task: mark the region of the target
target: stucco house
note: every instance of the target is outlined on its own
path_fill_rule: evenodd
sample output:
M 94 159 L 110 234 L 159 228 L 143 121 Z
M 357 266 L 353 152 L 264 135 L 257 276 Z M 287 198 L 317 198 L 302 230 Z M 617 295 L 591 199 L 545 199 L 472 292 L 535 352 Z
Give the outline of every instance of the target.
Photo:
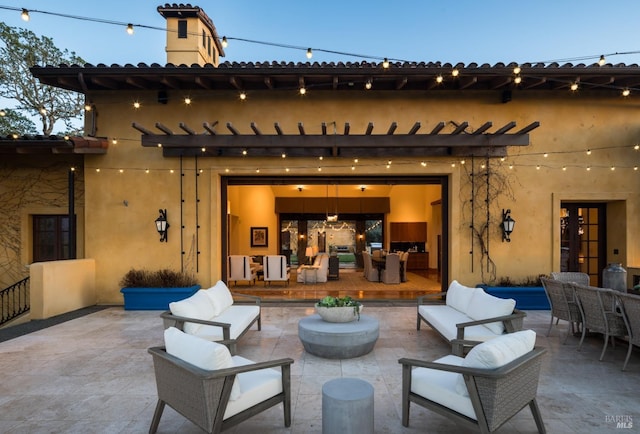
M 415 253 L 426 253 L 425 266 L 440 273 L 443 288 L 452 278 L 470 285 L 506 275 L 514 279 L 562 270 L 588 272 L 595 286 L 608 262 L 622 263 L 632 278 L 640 266 L 640 124 L 638 120 L 640 67 L 622 64 L 443 64 L 436 62 L 359 62 L 347 63 L 221 62 L 225 49 L 212 21 L 199 6 L 161 5 L 157 11 L 167 19 L 166 65 L 39 65 L 31 71 L 41 82 L 83 93 L 86 97 L 85 138 L 5 138 L 1 140 L 2 172 L 14 174 L 0 178 L 0 193 L 12 206 L 1 209 L 4 250 L 0 251 L 0 260 L 11 279 L 18 280 L 38 255 L 33 222 L 46 215 L 65 216 L 73 209 L 76 257 L 95 259 L 97 303 L 123 303 L 117 282 L 128 269 L 165 267 L 193 271 L 204 285 L 226 278 L 226 257 L 230 254 L 303 256 L 304 248 L 325 235 L 312 224 L 334 214 L 349 222 L 350 240 L 334 239 L 335 246 L 351 245 L 355 254 L 371 247 L 373 225 L 380 225 L 382 248 L 393 249 L 392 242 L 421 242 Z M 425 223 L 425 235 L 417 241 L 398 234 L 398 223 Z M 166 242 L 160 242 L 155 226 L 158 210 L 165 210 L 170 226 Z M 508 210 L 517 223 L 508 243 L 501 228 Z M 266 235 L 266 242 L 254 243 L 253 235 Z M 18 196 L 8 193 L 18 185 L 25 191 Z M 26 183 L 35 169 L 39 182 Z

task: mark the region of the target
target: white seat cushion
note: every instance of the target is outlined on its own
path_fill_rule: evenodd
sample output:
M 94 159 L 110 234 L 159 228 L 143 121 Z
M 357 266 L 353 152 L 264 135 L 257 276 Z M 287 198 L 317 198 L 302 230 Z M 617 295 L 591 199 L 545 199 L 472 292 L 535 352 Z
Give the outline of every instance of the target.
M 227 286 L 223 281 L 219 280 L 214 286 L 204 291 L 209 297 L 214 308 L 215 313 L 212 317 L 218 315 L 233 304 L 234 300 Z
M 187 334 L 174 327 L 170 327 L 165 330 L 164 335 L 165 345 L 167 353 L 176 357 L 199 368 L 210 371 L 229 368 L 234 366 L 233 360 L 227 347 L 223 345 L 201 339 L 201 338 Z M 240 397 L 241 393 L 241 386 L 237 377 L 233 385 L 230 399 L 236 399 Z
M 260 307 L 256 305 L 233 305 L 211 320 L 218 322 L 227 323 L 231 324 L 230 331 L 230 339 L 237 339 L 239 336 L 260 313 Z M 223 332 L 221 327 L 205 325 L 203 325 L 196 330 L 195 335 L 208 340 L 214 341 L 223 339 Z
M 412 372 L 411 391 L 421 396 L 467 416 L 475 420 L 477 420 L 470 398 L 458 392 L 456 387 L 458 380 L 464 381 L 461 374 L 443 371 L 427 368 L 414 368 Z M 464 359 L 453 355 L 449 355 L 434 361 L 439 363 L 457 366 L 462 366 Z
M 215 314 L 215 309 L 205 291 L 201 290 L 198 290 L 191 296 L 183 300 L 169 303 L 169 309 L 173 315 L 189 318 L 208 320 L 212 318 Z M 189 334 L 195 334 L 200 327 L 200 324 L 186 322 L 184 326 L 184 331 Z
M 525 330 L 517 332 L 503 335 L 489 341 L 478 345 L 471 349 L 465 358 L 462 366 L 485 369 L 495 369 L 505 365 L 533 350 L 536 339 L 536 333 L 532 330 Z M 464 381 L 461 377 L 458 381 L 457 390 L 459 393 L 468 394 Z
M 473 320 L 457 310 L 445 305 L 421 305 L 418 312 L 431 324 L 433 328 L 438 330 L 446 339 L 450 341 L 457 338 L 457 331 L 456 324 L 468 322 Z M 476 325 L 465 328 L 464 339 L 483 342 L 496 337 L 496 333 L 483 325 Z
M 472 288 L 462 285 L 455 280 L 453 280 L 450 284 L 447 291 L 446 300 L 446 305 L 447 305 L 465 314 L 466 314 L 472 297 L 474 293 L 477 288 Z
M 477 288 L 470 301 L 467 311 L 467 315 L 474 320 L 480 320 L 512 314 L 516 304 L 515 299 L 504 299 L 496 297 L 486 293 L 481 288 Z M 501 321 L 483 325 L 499 335 L 504 332 L 504 325 Z
M 229 401 L 223 417 L 225 419 L 283 392 L 281 371 L 268 368 L 238 374 L 235 381 L 239 382 L 240 396 L 236 399 Z M 232 362 L 234 366 L 240 366 L 255 363 L 239 356 L 232 356 Z

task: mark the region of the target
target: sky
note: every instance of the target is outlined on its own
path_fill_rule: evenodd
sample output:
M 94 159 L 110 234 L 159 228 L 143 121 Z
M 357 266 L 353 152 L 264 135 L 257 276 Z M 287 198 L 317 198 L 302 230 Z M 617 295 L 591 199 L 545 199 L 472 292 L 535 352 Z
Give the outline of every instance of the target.
M 636 24 L 640 13 L 640 1 L 634 0 L 541 0 L 534 2 L 491 0 L 429 0 L 359 1 L 337 0 L 310 1 L 298 0 L 230 0 L 224 1 L 192 0 L 190 4 L 200 6 L 214 22 L 219 34 L 230 39 L 223 61 L 254 62 L 273 61 L 306 62 L 306 47 L 315 49 L 312 61 L 325 62 L 348 61 L 378 61 L 385 57 L 404 61 L 489 64 L 552 61 L 593 64 L 603 53 L 611 63 L 640 64 L 640 54 L 616 55 L 610 54 L 640 51 L 640 27 Z M 135 27 L 136 23 L 164 29 L 165 21 L 155 9 L 164 2 L 144 0 L 20 0 L 0 0 L 0 20 L 11 26 L 24 28 L 52 38 L 57 47 L 73 51 L 91 64 L 166 64 L 164 31 Z M 124 26 L 52 16 L 35 10 L 134 24 L 135 34 L 127 35 Z M 298 50 L 237 41 L 232 38 L 239 38 L 302 47 Z M 29 23 L 21 20 L 19 12 L 3 9 L 2 6 L 33 10 Z M 338 51 L 357 55 L 347 57 L 318 50 Z

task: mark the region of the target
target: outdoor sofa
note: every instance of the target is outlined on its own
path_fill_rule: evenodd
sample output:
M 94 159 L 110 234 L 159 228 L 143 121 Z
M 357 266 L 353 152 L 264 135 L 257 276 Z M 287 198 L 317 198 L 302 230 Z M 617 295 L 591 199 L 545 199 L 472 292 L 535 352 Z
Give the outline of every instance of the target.
M 194 295 L 186 299 L 168 304 L 170 310 L 160 315 L 164 320 L 165 329 L 172 326 L 186 333 L 211 341 L 218 342 L 227 345 L 232 355 L 236 353 L 237 340 L 247 332 L 256 321 L 257 327 L 261 331 L 261 301 L 259 297 L 230 292 L 226 284 L 222 281 L 218 281 L 213 287 L 197 291 Z M 238 304 L 234 303 L 234 297 L 248 299 L 250 304 Z
M 486 293 L 482 288 L 474 288 L 463 286 L 454 279 L 450 285 L 447 292 L 428 294 L 417 298 L 417 330 L 420 330 L 421 322 L 425 322 L 446 340 L 452 344 L 452 353 L 461 357 L 464 353 L 465 349 L 507 333 L 511 333 L 522 330 L 524 317 L 526 313 L 515 309 L 516 300 L 498 298 Z M 441 300 L 444 296 L 446 301 Z

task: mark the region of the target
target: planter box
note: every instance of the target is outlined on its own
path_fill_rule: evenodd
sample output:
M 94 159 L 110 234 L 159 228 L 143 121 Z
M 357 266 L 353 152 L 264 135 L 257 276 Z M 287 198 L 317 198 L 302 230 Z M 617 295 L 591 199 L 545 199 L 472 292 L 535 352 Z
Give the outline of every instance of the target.
M 124 306 L 125 310 L 168 310 L 168 303 L 185 299 L 193 295 L 196 291 L 200 289 L 200 285 L 196 285 L 191 287 L 165 288 L 136 288 L 130 287 L 122 288 L 120 292 L 124 295 Z
M 516 308 L 522 310 L 550 310 L 549 302 L 543 287 L 500 287 L 484 285 L 477 285 L 485 290 L 486 293 L 501 298 L 511 298 L 516 300 Z

